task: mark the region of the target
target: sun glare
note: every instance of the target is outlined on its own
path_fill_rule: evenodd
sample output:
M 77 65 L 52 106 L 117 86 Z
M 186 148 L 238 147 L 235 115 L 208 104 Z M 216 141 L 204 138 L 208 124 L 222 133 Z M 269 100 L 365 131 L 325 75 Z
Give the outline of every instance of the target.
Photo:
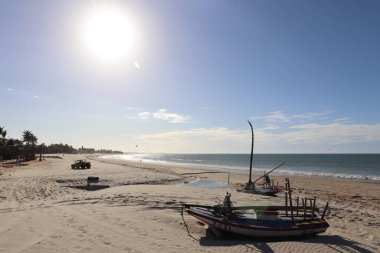
M 105 10 L 99 12 L 90 18 L 87 23 L 85 29 L 85 35 L 86 41 L 90 49 L 98 56 L 106 60 L 113 60 L 122 58 L 126 56 L 131 47 L 132 41 L 132 32 L 127 19 L 122 13 L 118 13 L 117 11 Z

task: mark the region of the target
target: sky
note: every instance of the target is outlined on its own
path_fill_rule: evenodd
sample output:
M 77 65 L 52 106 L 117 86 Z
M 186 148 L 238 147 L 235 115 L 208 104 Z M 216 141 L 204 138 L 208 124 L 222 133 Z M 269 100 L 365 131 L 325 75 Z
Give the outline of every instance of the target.
M 81 147 L 111 149 L 130 152 L 171 153 L 250 153 L 251 132 L 247 119 L 253 123 L 255 137 L 255 153 L 380 153 L 380 141 L 380 1 L 323 0 L 319 1 L 287 0 L 282 1 L 258 0 L 225 1 L 221 0 L 100 1 L 92 0 L 38 1 L 0 1 L 0 123 L 7 131 L 7 137 L 20 139 L 25 129 L 37 135 L 39 144 L 66 143 L 76 148 Z

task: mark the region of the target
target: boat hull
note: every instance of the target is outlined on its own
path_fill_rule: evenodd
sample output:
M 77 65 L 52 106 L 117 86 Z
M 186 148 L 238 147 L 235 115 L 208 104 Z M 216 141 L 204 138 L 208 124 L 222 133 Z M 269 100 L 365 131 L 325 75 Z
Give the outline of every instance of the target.
M 326 231 L 329 226 L 326 221 L 318 219 L 304 221 L 301 219 L 297 219 L 293 220 L 288 217 L 284 217 L 276 219 L 257 219 L 248 215 L 244 215 L 239 217 L 228 219 L 221 217 L 217 217 L 209 210 L 205 208 L 193 207 L 186 211 L 191 215 L 212 227 L 222 231 L 246 236 L 259 237 L 288 237 L 310 235 L 321 233 Z
M 258 194 L 262 195 L 273 196 L 280 192 L 281 190 L 278 188 L 259 188 L 255 189 L 243 189 L 239 191 L 242 192 L 253 194 Z

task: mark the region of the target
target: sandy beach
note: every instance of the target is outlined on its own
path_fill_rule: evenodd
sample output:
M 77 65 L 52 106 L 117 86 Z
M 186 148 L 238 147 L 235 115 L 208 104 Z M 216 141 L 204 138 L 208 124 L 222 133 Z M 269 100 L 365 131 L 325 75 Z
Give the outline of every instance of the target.
M 83 155 L 60 155 L 56 157 L 47 157 L 42 161 L 33 161 L 19 165 L 2 163 L 0 169 L 0 252 L 26 252 L 30 253 L 45 252 L 351 252 L 380 252 L 380 184 L 326 178 L 290 176 L 293 195 L 302 197 L 307 196 L 312 197 L 317 196 L 317 207 L 322 208 L 328 200 L 330 205 L 327 219 L 331 227 L 324 233 L 317 236 L 292 240 L 259 240 L 247 238 L 234 238 L 223 240 L 216 238 L 207 230 L 207 226 L 186 214 L 183 220 L 180 214 L 182 203 L 206 204 L 215 204 L 222 199 L 227 191 L 232 192 L 232 199 L 235 205 L 253 204 L 258 205 L 273 204 L 283 204 L 284 200 L 283 192 L 276 197 L 268 197 L 236 192 L 247 180 L 247 174 L 243 172 L 230 172 L 230 186 L 223 188 L 210 189 L 192 186 L 188 183 L 195 179 L 202 179 L 221 182 L 227 180 L 227 173 L 221 174 L 193 173 L 205 172 L 204 168 L 164 165 L 99 159 L 95 156 L 88 157 L 92 164 L 91 169 L 81 170 L 72 170 L 69 165 L 77 159 L 88 158 Z M 100 181 L 92 191 L 83 189 L 88 176 L 100 177 Z M 283 185 L 284 177 L 275 175 L 271 178 Z

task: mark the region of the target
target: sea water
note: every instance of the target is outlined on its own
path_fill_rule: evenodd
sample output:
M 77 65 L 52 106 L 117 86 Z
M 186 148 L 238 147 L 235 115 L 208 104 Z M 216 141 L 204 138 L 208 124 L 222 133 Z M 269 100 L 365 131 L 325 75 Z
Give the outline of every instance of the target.
M 252 170 L 260 173 L 267 172 L 284 162 L 288 162 L 272 173 L 274 174 L 286 174 L 309 175 L 343 178 L 380 183 L 380 154 L 254 154 Z M 120 155 L 112 155 L 102 156 L 102 158 L 138 161 L 201 166 L 216 170 L 220 169 L 239 170 L 245 170 L 249 171 L 250 163 L 250 154 L 166 154 L 131 153 Z

